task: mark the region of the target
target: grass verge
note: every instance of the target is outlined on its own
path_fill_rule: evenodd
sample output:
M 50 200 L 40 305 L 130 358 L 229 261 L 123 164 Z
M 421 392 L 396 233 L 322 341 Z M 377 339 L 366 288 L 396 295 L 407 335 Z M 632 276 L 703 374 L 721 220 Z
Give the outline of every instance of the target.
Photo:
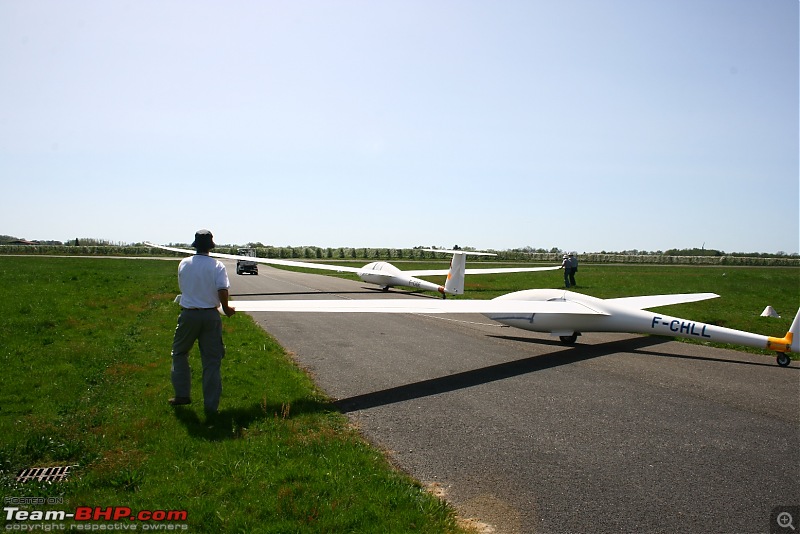
M 5 499 L 44 498 L 47 505 L 17 505 L 21 511 L 50 510 L 72 513 L 79 507 L 128 507 L 134 516 L 141 511 L 186 511 L 185 517 L 168 523 L 120 519 L 117 527 L 173 526 L 177 530 L 206 532 L 460 532 L 452 510 L 405 475 L 394 470 L 379 451 L 367 445 L 274 340 L 243 313 L 223 321 L 227 353 L 223 365 L 224 394 L 219 417 L 206 421 L 201 402 L 173 409 L 165 402 L 172 394 L 169 353 L 178 310 L 172 302 L 176 287 L 176 262 L 121 259 L 1 257 L 5 312 L 0 317 L 0 357 L 5 371 L 0 376 L 0 486 Z M 16 472 L 25 467 L 76 465 L 68 481 L 56 483 L 15 482 Z M 3 515 L 7 530 L 35 523 L 15 515 Z M 199 395 L 199 371 L 195 373 L 193 389 Z M 196 347 L 190 361 L 199 369 Z M 115 524 L 101 516 L 99 524 Z M 67 531 L 77 522 L 66 520 Z

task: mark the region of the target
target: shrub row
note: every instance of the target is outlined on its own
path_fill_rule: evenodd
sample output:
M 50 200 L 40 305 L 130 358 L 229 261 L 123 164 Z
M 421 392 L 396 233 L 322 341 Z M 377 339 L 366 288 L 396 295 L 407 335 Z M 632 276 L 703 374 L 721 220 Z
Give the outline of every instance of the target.
M 368 248 L 276 247 L 259 247 L 254 250 L 259 257 L 286 259 L 329 260 L 426 260 L 446 258 L 444 254 L 429 252 L 419 249 Z M 800 267 L 800 258 L 792 256 L 762 257 L 730 256 L 676 256 L 655 254 L 641 255 L 594 253 L 579 254 L 580 261 L 587 263 L 615 263 L 678 265 L 771 266 Z M 181 257 L 180 254 L 142 245 L 130 246 L 75 246 L 53 245 L 1 245 L 0 255 L 40 254 L 44 255 L 94 256 L 142 257 L 161 256 Z M 504 262 L 513 261 L 560 264 L 562 257 L 561 253 L 531 253 L 516 251 L 497 251 L 497 257 L 482 257 L 481 261 L 491 260 Z M 215 251 L 235 255 L 239 248 L 231 246 L 220 246 Z

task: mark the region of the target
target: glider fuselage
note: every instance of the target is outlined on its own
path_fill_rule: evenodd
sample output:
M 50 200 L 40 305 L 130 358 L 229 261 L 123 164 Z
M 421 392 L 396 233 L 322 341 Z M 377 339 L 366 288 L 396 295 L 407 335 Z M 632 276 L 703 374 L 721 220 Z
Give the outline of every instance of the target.
M 367 264 L 356 273 L 362 281 L 380 286 L 385 289 L 394 286 L 406 286 L 425 290 L 436 291 L 442 293 L 444 292 L 444 287 L 440 285 L 413 277 L 408 275 L 392 264 L 387 262 L 380 261 Z
M 560 302 L 578 302 L 598 313 L 592 314 L 558 313 L 556 308 L 552 313 L 540 314 L 484 314 L 490 319 L 516 328 L 552 334 L 564 337 L 579 335 L 583 332 L 625 332 L 696 339 L 711 342 L 737 344 L 765 348 L 782 352 L 792 350 L 793 340 L 789 338 L 776 338 L 675 317 L 661 313 L 653 312 L 614 302 L 614 299 L 601 299 L 564 290 L 536 289 L 516 292 L 501 296 L 494 300 L 512 300 Z M 795 352 L 798 340 L 794 340 Z

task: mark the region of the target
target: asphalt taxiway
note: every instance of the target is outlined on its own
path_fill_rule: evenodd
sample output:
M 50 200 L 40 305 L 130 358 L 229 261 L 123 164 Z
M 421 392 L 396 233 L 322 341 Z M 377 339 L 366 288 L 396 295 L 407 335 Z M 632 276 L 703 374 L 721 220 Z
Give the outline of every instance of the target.
M 257 322 L 273 335 L 363 432 L 366 438 L 388 452 L 394 463 L 448 500 L 463 517 L 478 519 L 501 533 L 558 532 L 769 532 L 776 508 L 800 505 L 800 367 L 796 361 L 788 368 L 777 367 L 774 358 L 650 337 L 621 334 L 585 334 L 577 346 L 566 346 L 548 335 L 502 327 L 481 316 L 446 317 L 421 315 L 252 313 Z M 260 266 L 260 276 L 237 276 L 232 262 L 227 262 L 234 299 L 307 298 L 428 298 L 402 292 L 383 293 L 366 284 L 322 275 L 296 273 Z

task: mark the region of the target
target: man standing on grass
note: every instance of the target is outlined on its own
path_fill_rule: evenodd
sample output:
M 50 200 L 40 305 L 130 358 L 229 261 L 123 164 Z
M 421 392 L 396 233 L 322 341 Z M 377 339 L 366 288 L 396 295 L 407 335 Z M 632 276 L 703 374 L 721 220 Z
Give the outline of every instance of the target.
M 188 354 L 197 339 L 199 347 L 203 370 L 202 384 L 205 410 L 210 416 L 217 412 L 222 390 L 220 367 L 225 351 L 222 336 L 222 321 L 217 308 L 221 305 L 224 314 L 229 317 L 235 313 L 235 309 L 229 306 L 229 280 L 224 264 L 208 255 L 215 246 L 211 232 L 207 230 L 199 230 L 192 245 L 198 253 L 182 260 L 178 268 L 178 279 L 181 292 L 179 301 L 181 309 L 173 340 L 171 378 L 176 395 L 167 402 L 174 406 L 190 404 L 191 370 L 188 360 Z
M 568 288 L 570 287 L 570 277 L 572 266 L 572 264 L 568 256 L 565 254 L 562 258 L 562 263 L 560 268 L 564 270 L 564 279 L 565 287 Z
M 577 285 L 575 279 L 575 274 L 578 269 L 578 260 L 574 252 L 569 254 L 569 258 L 568 259 L 570 264 L 569 275 L 569 280 L 570 284 L 566 287 L 572 286 L 574 287 Z

